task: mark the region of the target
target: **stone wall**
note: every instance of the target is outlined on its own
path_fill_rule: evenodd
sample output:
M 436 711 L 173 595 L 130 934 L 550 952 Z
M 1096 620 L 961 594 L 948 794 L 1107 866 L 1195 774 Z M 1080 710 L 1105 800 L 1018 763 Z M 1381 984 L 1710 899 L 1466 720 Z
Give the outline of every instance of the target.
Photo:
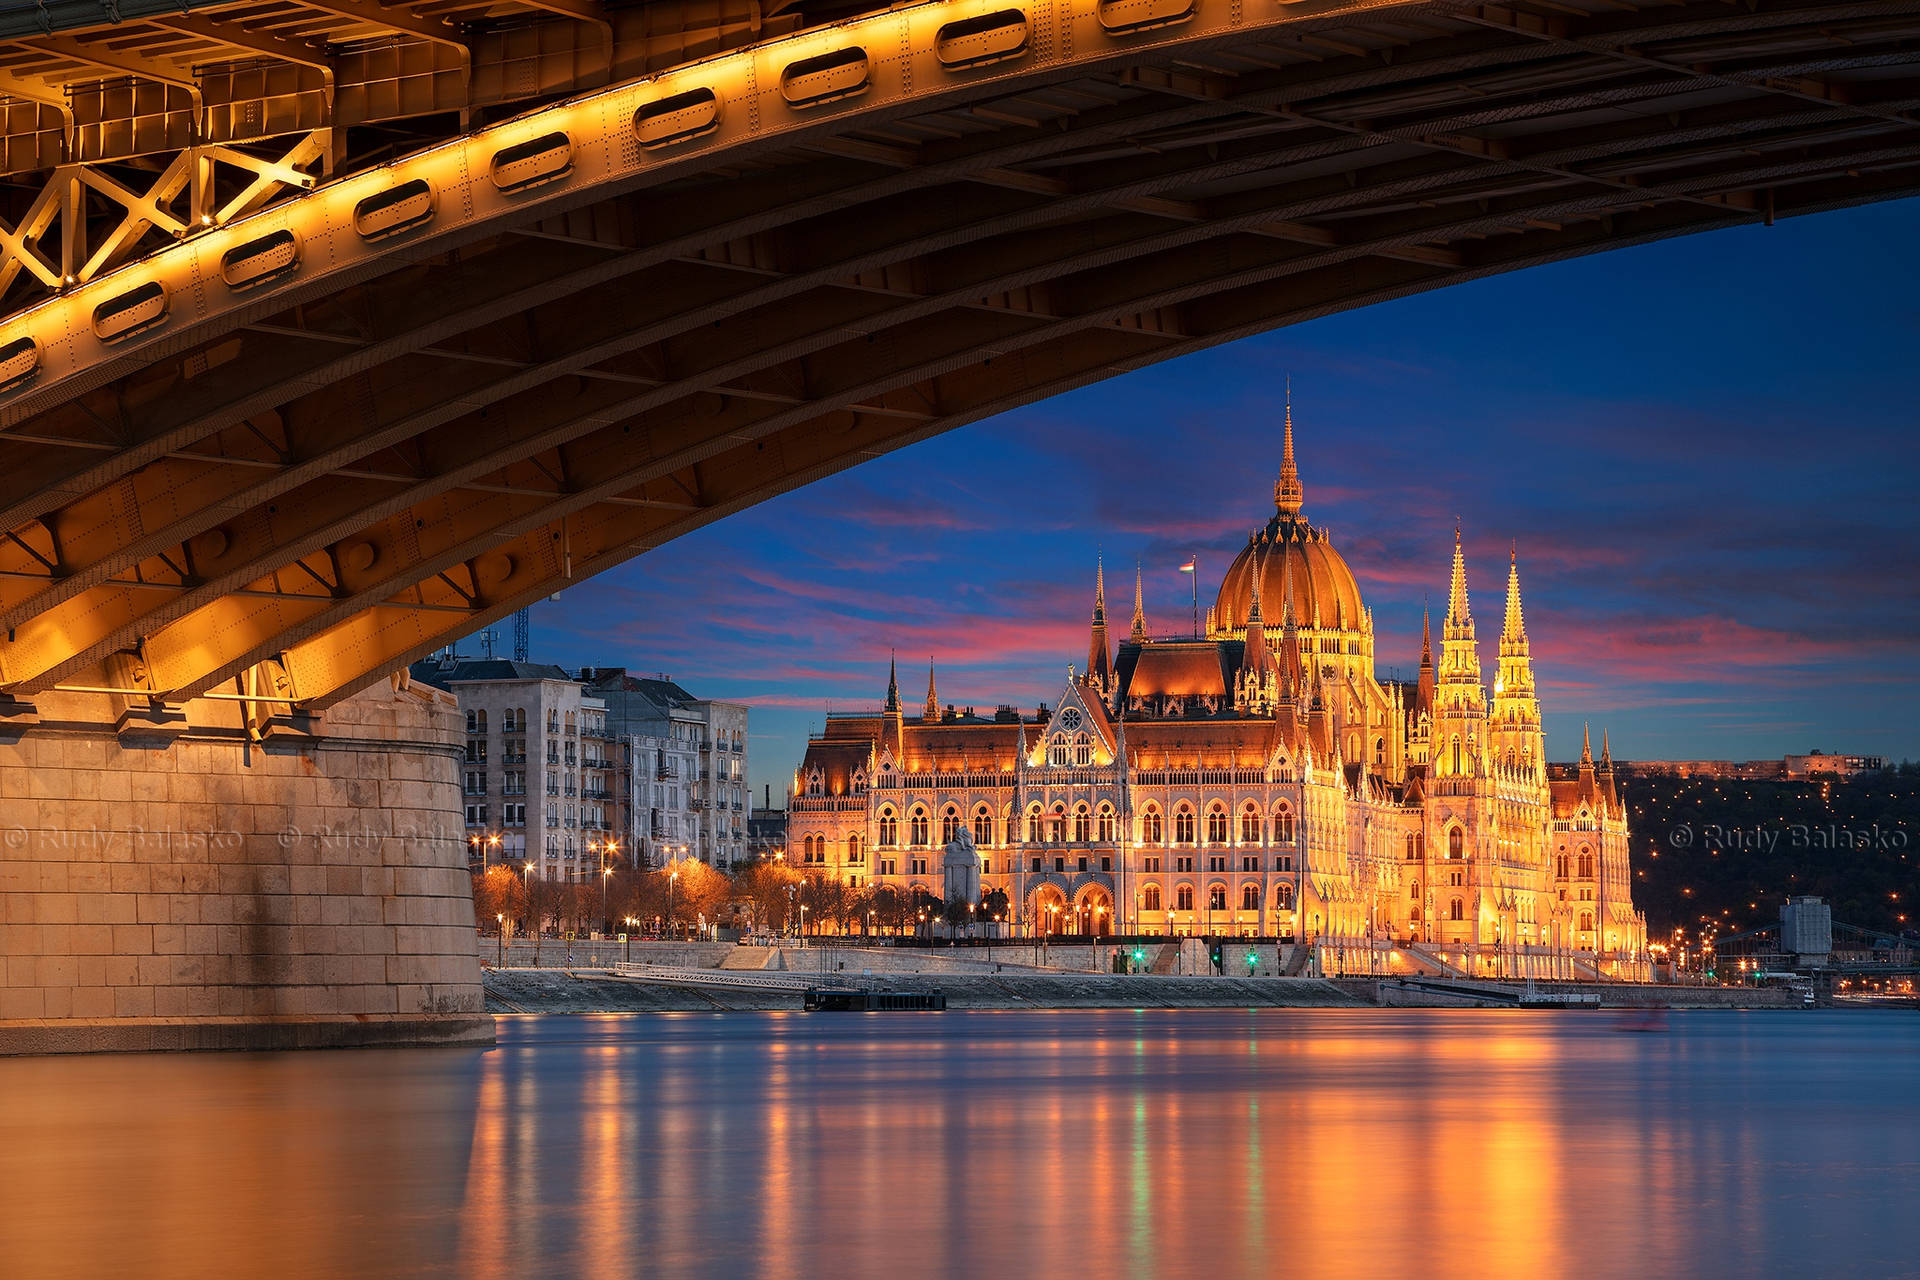
M 258 704 L 202 699 L 177 712 L 127 708 L 109 695 L 54 694 L 0 709 L 0 1053 L 491 1041 L 492 1025 L 483 1008 L 456 776 L 462 736 L 453 700 L 436 689 L 378 685 L 316 716 L 263 715 Z

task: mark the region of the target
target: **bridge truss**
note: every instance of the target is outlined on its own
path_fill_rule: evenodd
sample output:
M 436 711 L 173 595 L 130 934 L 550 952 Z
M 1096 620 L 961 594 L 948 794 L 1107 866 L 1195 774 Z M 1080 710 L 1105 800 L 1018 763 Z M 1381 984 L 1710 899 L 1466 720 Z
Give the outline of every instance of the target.
M 0 47 L 16 202 L 0 228 L 0 626 L 0 689 L 21 700 L 55 688 L 120 689 L 163 704 L 231 687 L 321 706 L 537 599 L 731 512 L 907 443 L 1049 395 L 1279 325 L 1606 248 L 1909 194 L 1920 187 L 1920 0 L 1751 0 L 1741 3 L 1184 0 L 937 0 L 878 13 L 683 4 L 604 11 L 590 0 L 473 7 L 304 1 L 122 14 L 108 29 L 21 36 Z

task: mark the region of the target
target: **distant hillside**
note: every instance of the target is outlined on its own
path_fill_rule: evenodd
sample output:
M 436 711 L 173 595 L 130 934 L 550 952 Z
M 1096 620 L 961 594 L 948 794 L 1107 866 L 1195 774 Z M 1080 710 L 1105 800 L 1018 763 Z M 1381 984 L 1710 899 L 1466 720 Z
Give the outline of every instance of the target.
M 1719 921 L 1725 934 L 1776 922 L 1778 907 L 1789 894 L 1815 894 L 1831 901 L 1834 920 L 1894 934 L 1920 930 L 1920 767 L 1912 762 L 1849 781 L 1814 782 L 1732 781 L 1637 775 L 1623 768 L 1635 871 L 1635 901 L 1648 915 L 1650 935 L 1665 936 L 1676 926 L 1696 927 L 1705 916 Z

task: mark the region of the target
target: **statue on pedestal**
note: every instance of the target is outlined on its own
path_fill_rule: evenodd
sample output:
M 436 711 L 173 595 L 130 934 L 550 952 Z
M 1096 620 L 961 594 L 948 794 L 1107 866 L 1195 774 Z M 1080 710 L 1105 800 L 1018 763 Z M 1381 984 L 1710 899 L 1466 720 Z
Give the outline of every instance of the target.
M 944 881 L 943 896 L 948 904 L 959 902 L 978 904 L 981 899 L 981 869 L 980 858 L 970 829 L 962 824 L 953 839 L 945 846 L 942 867 Z

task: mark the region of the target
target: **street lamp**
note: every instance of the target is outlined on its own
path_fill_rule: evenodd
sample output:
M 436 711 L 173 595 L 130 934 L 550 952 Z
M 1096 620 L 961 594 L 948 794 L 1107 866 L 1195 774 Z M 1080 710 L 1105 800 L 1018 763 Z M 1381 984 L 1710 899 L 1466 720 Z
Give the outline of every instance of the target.
M 499 945 L 499 959 L 496 968 L 504 968 L 505 922 L 505 914 L 500 912 L 497 916 L 497 933 Z
M 625 962 L 631 964 L 631 944 L 633 932 L 637 929 L 638 921 L 633 916 L 628 916 L 623 919 L 626 926 L 625 938 Z
M 679 872 L 676 868 L 670 873 L 669 886 L 669 906 L 667 924 L 670 936 L 675 922 L 675 913 L 674 902 Z

